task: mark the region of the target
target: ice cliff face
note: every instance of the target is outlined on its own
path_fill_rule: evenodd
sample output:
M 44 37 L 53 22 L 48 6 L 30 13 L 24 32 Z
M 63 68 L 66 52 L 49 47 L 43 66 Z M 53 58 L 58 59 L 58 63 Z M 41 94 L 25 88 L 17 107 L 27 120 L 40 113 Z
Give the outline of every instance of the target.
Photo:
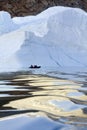
M 1 43 L 0 50 L 0 58 L 1 60 L 0 67 L 2 70 L 7 69 L 7 70 L 24 68 L 28 68 L 31 64 L 35 64 L 40 65 L 43 67 L 48 66 L 54 66 L 58 67 L 71 66 L 77 67 L 75 66 L 87 67 L 87 14 L 83 11 L 79 9 L 75 9 L 62 7 L 52 7 L 38 15 L 33 17 L 29 16 L 30 17 L 24 17 L 16 18 L 12 19 L 13 25 L 15 22 L 16 26 L 17 24 L 19 29 L 13 32 L 6 34 L 0 36 L 0 45 Z M 12 49 L 7 49 L 10 48 Z

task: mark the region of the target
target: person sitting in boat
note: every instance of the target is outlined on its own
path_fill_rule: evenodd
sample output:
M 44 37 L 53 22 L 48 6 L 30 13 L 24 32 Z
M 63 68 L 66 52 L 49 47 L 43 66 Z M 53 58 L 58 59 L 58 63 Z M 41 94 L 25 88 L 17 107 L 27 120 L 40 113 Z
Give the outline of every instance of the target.
M 33 65 L 32 65 L 28 68 L 41 68 L 41 66 Z

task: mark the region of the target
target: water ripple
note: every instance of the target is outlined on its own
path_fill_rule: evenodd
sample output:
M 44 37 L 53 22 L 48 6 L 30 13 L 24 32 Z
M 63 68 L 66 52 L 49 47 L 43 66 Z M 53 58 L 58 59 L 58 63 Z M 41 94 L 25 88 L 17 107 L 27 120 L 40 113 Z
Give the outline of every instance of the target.
M 24 113 L 31 116 L 42 115 L 44 115 L 53 120 L 57 122 L 61 122 L 71 124 L 79 125 L 84 126 L 84 125 L 87 126 L 86 121 L 87 123 L 87 90 L 86 86 L 87 86 L 86 78 L 86 74 L 85 73 L 84 80 L 74 80 L 76 81 L 69 79 L 61 78 L 60 73 L 59 73 L 58 77 L 53 77 L 45 75 L 37 74 L 33 74 L 29 72 L 25 72 L 19 73 L 17 71 L 17 73 L 1 74 L 0 77 L 0 117 L 1 119 L 11 115 L 24 114 Z M 80 73 L 80 77 L 82 76 Z

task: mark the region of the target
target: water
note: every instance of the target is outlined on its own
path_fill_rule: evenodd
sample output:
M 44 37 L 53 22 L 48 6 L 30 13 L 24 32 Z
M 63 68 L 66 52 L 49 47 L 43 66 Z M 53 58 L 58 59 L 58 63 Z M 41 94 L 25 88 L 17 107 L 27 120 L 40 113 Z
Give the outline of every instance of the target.
M 45 69 L 47 70 L 41 69 L 33 69 L 26 71 L 22 71 L 7 73 L 1 73 L 0 76 L 0 120 L 7 119 L 8 117 L 12 117 L 22 115 L 26 115 L 30 117 L 34 117 L 34 118 L 38 115 L 42 117 L 47 118 L 55 122 L 59 125 L 60 124 L 64 125 L 64 130 L 67 129 L 73 129 L 78 130 L 76 129 L 86 130 L 87 128 L 87 74 L 86 70 L 84 71 L 74 71 L 76 70 L 71 71 L 66 69 L 62 71 L 57 70 L 57 68 L 51 69 L 53 68 L 49 69 Z M 55 129 L 60 130 L 60 128 Z M 66 125 L 71 125 L 69 126 Z M 71 127 L 73 126 L 74 128 Z

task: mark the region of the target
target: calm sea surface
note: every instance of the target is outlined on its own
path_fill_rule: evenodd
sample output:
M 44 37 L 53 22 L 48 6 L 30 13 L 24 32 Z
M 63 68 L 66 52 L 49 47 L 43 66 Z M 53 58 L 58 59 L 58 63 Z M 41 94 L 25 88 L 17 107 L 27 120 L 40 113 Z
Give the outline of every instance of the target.
M 16 116 L 23 114 L 27 115 L 30 117 L 40 115 L 44 117 L 48 118 L 56 122 L 56 123 L 67 124 L 73 126 L 74 126 L 74 130 L 80 129 L 81 130 L 86 130 L 87 128 L 87 72 L 86 70 L 82 71 L 74 69 L 71 70 L 67 68 L 68 69 L 63 69 L 57 70 L 57 68 L 53 68 L 55 69 L 33 69 L 21 71 L 6 73 L 0 73 L 0 120 L 5 119 L 9 117 Z M 60 129 L 56 129 L 54 130 L 58 130 Z

